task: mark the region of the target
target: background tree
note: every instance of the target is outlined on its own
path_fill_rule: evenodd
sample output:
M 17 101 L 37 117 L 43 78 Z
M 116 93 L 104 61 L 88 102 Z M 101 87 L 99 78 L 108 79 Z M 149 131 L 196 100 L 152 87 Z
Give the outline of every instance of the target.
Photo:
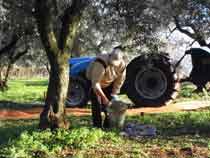
M 161 23 L 165 25 L 166 26 L 170 26 L 171 33 L 177 30 L 191 38 L 194 42 L 192 44 L 196 42 L 201 46 L 205 46 L 210 48 L 209 38 L 210 36 L 210 29 L 209 31 L 210 23 L 210 17 L 209 19 L 210 11 L 210 2 L 207 0 L 182 0 L 184 1 L 178 0 L 170 1 L 164 0 L 162 0 L 157 3 L 154 6 L 155 9 L 157 14 L 161 15 Z
M 27 53 L 29 48 L 31 48 L 31 44 L 36 36 L 35 31 L 34 19 L 32 17 L 33 11 L 32 6 L 33 5 L 22 0 L 13 1 L 7 0 L 3 1 L 0 1 L 1 8 L 0 13 L 1 24 L 0 31 L 1 36 L 0 51 L 0 83 L 1 81 L 0 88 L 1 90 L 5 90 L 5 87 L 7 87 L 7 83 L 9 75 L 14 63 L 22 57 Z M 6 69 L 4 74 L 4 76 L 2 72 L 5 67 Z

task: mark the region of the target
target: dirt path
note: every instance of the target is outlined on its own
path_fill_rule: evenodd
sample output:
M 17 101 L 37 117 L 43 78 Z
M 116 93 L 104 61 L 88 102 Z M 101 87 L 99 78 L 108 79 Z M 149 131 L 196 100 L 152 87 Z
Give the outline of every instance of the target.
M 155 108 L 144 108 L 130 109 L 127 111 L 128 115 L 137 115 L 143 113 L 155 113 L 174 112 L 183 111 L 199 109 L 200 108 L 204 108 L 210 106 L 210 101 L 191 101 L 189 102 L 184 102 L 172 104 L 166 106 Z M 26 109 L 18 110 L 4 109 L 0 110 L 0 120 L 11 119 L 31 119 L 38 118 L 40 113 L 42 109 L 41 107 L 37 107 L 37 108 Z M 67 114 L 72 115 L 79 116 L 83 116 L 90 115 L 91 113 L 90 109 L 74 108 L 67 108 Z

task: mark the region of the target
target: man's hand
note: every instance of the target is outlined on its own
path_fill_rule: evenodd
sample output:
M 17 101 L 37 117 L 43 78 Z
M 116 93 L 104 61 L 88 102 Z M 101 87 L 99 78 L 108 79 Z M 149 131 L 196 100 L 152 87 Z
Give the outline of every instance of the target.
M 103 105 L 108 106 L 110 105 L 110 102 L 108 98 L 106 96 L 103 101 Z
M 106 106 L 108 106 L 110 103 L 109 99 L 108 99 L 101 88 L 100 84 L 98 82 L 95 86 L 95 93 L 97 97 L 99 102 Z
M 100 95 L 96 95 L 97 97 L 97 99 L 99 103 L 104 105 L 107 106 L 110 104 L 110 103 L 109 99 L 105 96 L 106 97 L 101 97 Z
M 111 94 L 112 100 L 118 100 L 119 99 L 117 94 Z

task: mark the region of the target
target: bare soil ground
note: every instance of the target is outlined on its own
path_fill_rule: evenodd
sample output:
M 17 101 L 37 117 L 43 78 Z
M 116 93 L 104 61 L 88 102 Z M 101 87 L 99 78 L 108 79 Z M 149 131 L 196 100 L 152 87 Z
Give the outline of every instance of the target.
M 189 102 L 184 102 L 171 104 L 166 106 L 158 107 L 155 108 L 153 107 L 140 108 L 128 109 L 127 114 L 130 115 L 139 115 L 145 113 L 157 113 L 176 112 L 183 111 L 194 110 L 202 108 L 209 107 L 210 105 L 210 101 L 191 101 Z M 42 107 L 31 107 L 33 108 L 19 109 L 21 110 L 15 109 L 0 109 L 0 120 L 17 119 L 33 119 L 38 118 L 42 110 Z M 67 108 L 66 111 L 68 115 L 73 115 L 80 116 L 91 115 L 91 113 L 90 109 L 80 108 Z

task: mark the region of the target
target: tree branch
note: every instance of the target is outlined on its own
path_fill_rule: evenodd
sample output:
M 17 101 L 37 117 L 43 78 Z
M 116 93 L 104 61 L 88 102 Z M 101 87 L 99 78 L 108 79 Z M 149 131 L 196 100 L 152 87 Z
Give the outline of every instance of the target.
M 28 53 L 28 48 L 27 48 L 23 51 L 19 52 L 14 56 L 12 58 L 11 63 L 13 64 L 23 56 Z
M 53 20 L 53 11 L 54 5 L 52 0 L 36 0 L 35 7 L 36 12 L 36 16 L 35 16 L 37 21 L 38 27 L 38 28 L 42 42 L 45 47 L 45 49 L 48 49 L 51 53 L 56 54 L 59 50 L 56 37 L 55 35 L 53 25 L 54 27 Z
M 192 47 L 192 46 L 196 41 L 197 40 L 193 40 L 192 44 L 191 42 L 189 46 Z
M 165 37 L 167 38 L 168 40 L 170 36 L 171 36 L 174 31 L 176 31 L 177 27 L 176 27 L 171 30 L 171 29 L 172 28 L 168 27 L 170 34 Z
M 68 50 L 68 49 L 72 49 L 74 40 L 68 40 L 68 38 L 72 39 L 76 36 L 78 27 L 79 27 L 80 19 L 83 11 L 87 4 L 88 3 L 84 0 L 73 0 L 72 5 L 69 7 L 64 11 L 64 15 L 62 18 L 62 28 L 60 33 L 59 48 L 64 52 Z
M 182 27 L 180 24 L 179 20 L 175 15 L 174 17 L 174 21 L 177 29 L 182 33 L 183 33 L 199 43 L 200 46 L 205 46 L 210 47 L 209 43 L 208 45 L 207 43 L 204 38 L 204 37 L 194 30 L 195 29 L 194 26 L 189 26 L 189 25 L 187 26 L 192 28 L 195 33 L 191 33 L 191 32 L 183 28 Z
M 182 28 L 182 26 L 181 26 L 179 21 L 177 17 L 174 16 L 174 20 L 176 27 L 180 32 L 185 34 L 191 38 L 193 39 L 197 39 L 196 38 L 195 34 L 192 33 L 187 30 Z
M 20 38 L 21 37 L 18 37 L 15 33 L 14 35 L 13 33 L 11 42 L 0 50 L 0 56 L 4 54 L 9 52 L 10 50 L 14 48 Z

